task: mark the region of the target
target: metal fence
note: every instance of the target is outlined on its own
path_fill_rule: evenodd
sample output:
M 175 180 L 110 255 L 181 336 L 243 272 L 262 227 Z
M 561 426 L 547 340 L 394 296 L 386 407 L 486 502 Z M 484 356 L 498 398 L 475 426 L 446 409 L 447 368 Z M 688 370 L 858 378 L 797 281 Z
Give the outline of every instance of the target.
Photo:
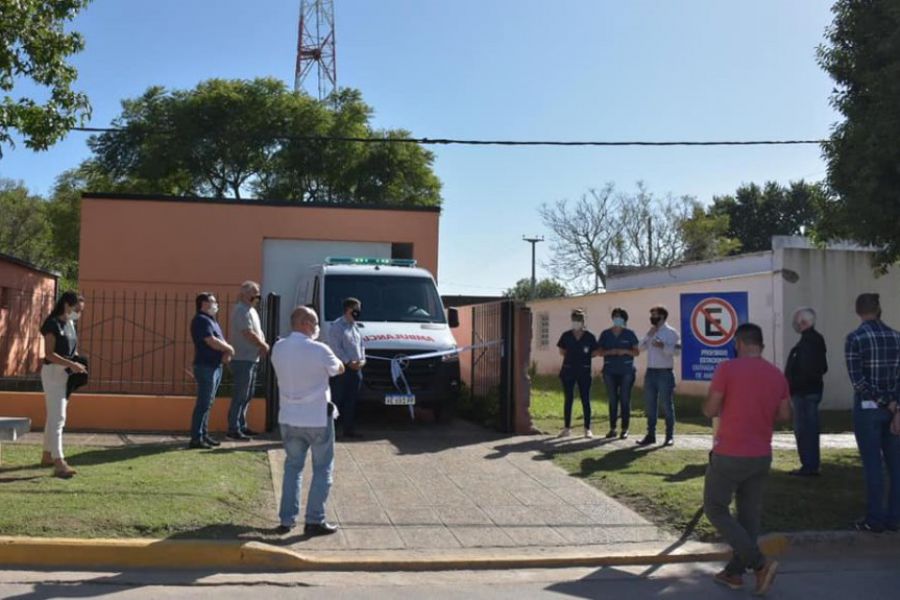
M 479 349 L 472 352 L 471 383 L 472 400 L 487 405 L 487 414 L 501 431 L 512 431 L 513 405 L 512 387 L 511 383 L 513 346 L 513 301 L 502 301 L 472 306 L 472 344 L 502 340 L 502 344 Z
M 80 391 L 87 393 L 116 393 L 166 395 L 193 395 L 195 391 L 192 369 L 194 348 L 190 332 L 190 323 L 196 311 L 194 294 L 183 294 L 101 291 L 97 292 L 83 291 L 87 303 L 77 326 L 79 354 L 86 356 L 89 362 L 89 384 Z M 5 329 L 0 349 L 6 357 L 8 349 L 28 345 L 30 359 L 9 365 L 0 381 L 0 390 L 40 390 L 39 363 L 34 360 L 35 335 L 39 337 L 40 326 L 52 307 L 54 298 L 27 298 L 23 295 L 18 299 L 12 298 L 10 307 L 11 325 Z M 216 294 L 220 308 L 218 319 L 227 340 L 231 338 L 229 319 L 236 300 Z M 264 360 L 255 393 L 262 396 L 267 375 L 267 364 Z M 230 395 L 231 377 L 226 368 L 219 394 Z M 259 312 L 265 329 L 268 312 L 264 300 Z M 42 310 L 26 312 L 26 306 L 39 306 Z

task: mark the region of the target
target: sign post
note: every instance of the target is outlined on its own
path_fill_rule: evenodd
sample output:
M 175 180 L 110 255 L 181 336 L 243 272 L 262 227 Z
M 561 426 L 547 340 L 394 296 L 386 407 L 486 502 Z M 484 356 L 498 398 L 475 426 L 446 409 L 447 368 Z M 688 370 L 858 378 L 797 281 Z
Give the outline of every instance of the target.
M 705 381 L 711 380 L 716 367 L 720 363 L 736 356 L 732 342 L 738 325 L 748 322 L 748 294 L 744 292 L 717 293 L 682 294 L 680 302 L 681 313 L 682 359 L 682 380 Z

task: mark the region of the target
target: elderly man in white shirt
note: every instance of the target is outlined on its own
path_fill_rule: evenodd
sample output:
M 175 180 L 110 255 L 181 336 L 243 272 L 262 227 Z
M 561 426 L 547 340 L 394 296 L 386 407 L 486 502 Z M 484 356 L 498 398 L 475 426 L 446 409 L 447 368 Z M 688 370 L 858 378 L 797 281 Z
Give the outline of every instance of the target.
M 640 343 L 639 349 L 647 354 L 647 368 L 644 381 L 645 407 L 648 420 L 647 435 L 636 443 L 640 446 L 656 444 L 656 428 L 660 402 L 665 413 L 666 436 L 664 446 L 674 445 L 674 428 L 675 424 L 674 395 L 675 382 L 674 371 L 674 357 L 679 347 L 680 337 L 677 331 L 667 324 L 668 312 L 664 306 L 655 306 L 650 311 L 651 328 Z
M 282 440 L 286 454 L 278 532 L 284 534 L 292 530 L 300 511 L 300 494 L 303 470 L 308 449 L 312 451 L 313 476 L 307 501 L 304 535 L 311 536 L 334 534 L 339 527 L 326 522 L 325 506 L 333 480 L 334 448 L 333 406 L 330 401 L 329 378 L 344 373 L 344 366 L 327 345 L 315 341 L 319 334 L 318 318 L 313 310 L 298 306 L 291 314 L 292 333 L 286 338 L 279 340 L 272 349 L 271 360 L 278 380 L 280 401 L 279 420 Z

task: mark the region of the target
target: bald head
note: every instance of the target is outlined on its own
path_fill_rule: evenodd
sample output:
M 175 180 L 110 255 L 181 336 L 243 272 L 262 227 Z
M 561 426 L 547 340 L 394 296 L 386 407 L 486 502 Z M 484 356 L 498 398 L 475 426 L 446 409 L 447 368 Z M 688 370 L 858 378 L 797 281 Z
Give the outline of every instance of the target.
M 291 324 L 292 330 L 300 332 L 308 335 L 312 335 L 318 325 L 318 318 L 315 312 L 311 309 L 305 306 L 298 306 L 291 312 Z

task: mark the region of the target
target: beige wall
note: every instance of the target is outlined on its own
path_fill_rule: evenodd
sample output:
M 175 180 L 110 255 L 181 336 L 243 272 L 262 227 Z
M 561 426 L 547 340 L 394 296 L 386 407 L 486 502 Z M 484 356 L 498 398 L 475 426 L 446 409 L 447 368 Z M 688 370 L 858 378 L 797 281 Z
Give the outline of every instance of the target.
M 773 274 L 766 273 L 739 277 L 718 279 L 650 288 L 536 302 L 530 304 L 533 314 L 532 361 L 536 363 L 538 372 L 545 374 L 557 373 L 562 362 L 555 344 L 562 332 L 570 327 L 570 313 L 573 308 L 582 307 L 587 312 L 586 322 L 588 329 L 596 335 L 611 326 L 610 313 L 615 306 L 625 308 L 630 318 L 628 325 L 641 339 L 649 328 L 649 309 L 660 303 L 669 309 L 669 324 L 680 332 L 680 297 L 681 293 L 748 292 L 749 319 L 763 327 L 766 337 L 771 341 L 775 332 L 773 316 Z M 708 383 L 681 380 L 681 362 L 678 356 L 675 366 L 678 393 L 701 395 L 706 393 Z M 550 315 L 550 328 L 549 345 L 540 348 L 540 316 L 543 312 Z M 770 343 L 764 355 L 778 364 L 783 360 L 783 350 Z M 646 361 L 645 356 L 639 356 L 636 361 L 637 371 L 637 385 L 642 385 Z M 594 359 L 594 373 L 599 374 L 602 367 L 602 359 Z
M 826 376 L 823 408 L 848 408 L 852 406 L 852 390 L 847 375 L 843 352 L 844 340 L 847 334 L 859 325 L 854 306 L 856 296 L 864 291 L 881 293 L 884 319 L 891 327 L 900 327 L 900 305 L 896 300 L 900 291 L 900 271 L 893 269 L 883 276 L 875 277 L 871 264 L 871 253 L 861 251 L 798 249 L 783 249 L 783 268 L 796 272 L 800 276 L 796 283 L 783 282 L 783 310 L 785 326 L 783 332 L 784 347 L 788 350 L 796 343 L 798 336 L 789 325 L 793 312 L 798 306 L 812 306 L 818 314 L 817 328 L 825 337 L 828 350 L 829 372 Z

